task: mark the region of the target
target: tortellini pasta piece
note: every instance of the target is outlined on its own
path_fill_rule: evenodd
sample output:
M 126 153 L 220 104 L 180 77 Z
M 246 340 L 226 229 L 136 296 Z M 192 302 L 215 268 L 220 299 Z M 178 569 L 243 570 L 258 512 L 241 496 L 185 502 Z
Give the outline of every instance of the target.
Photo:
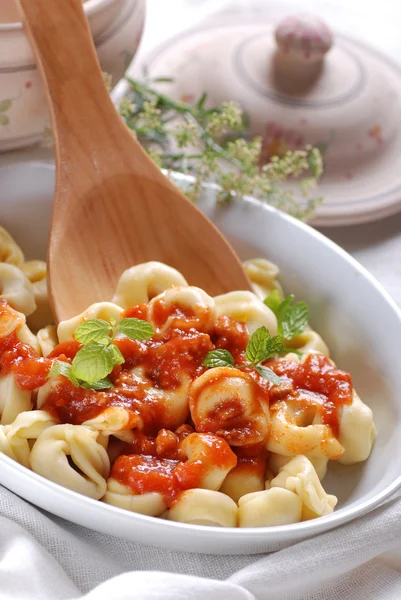
M 33 286 L 29 280 L 19 268 L 13 265 L 4 263 L 0 263 L 0 299 L 5 299 L 11 307 L 27 316 L 33 313 L 36 309 L 36 305 Z
M 31 410 L 32 408 L 32 392 L 29 390 L 24 390 L 19 387 L 16 382 L 14 377 L 11 373 L 4 376 L 0 376 L 0 423 L 3 425 L 11 424 L 20 413 Z
M 230 448 L 226 441 L 214 435 L 193 433 L 186 437 L 180 444 L 180 451 L 184 454 L 187 459 L 183 466 L 184 472 L 188 465 L 195 463 L 202 466 L 202 476 L 196 487 L 214 490 L 218 490 L 229 471 L 235 467 L 237 463 L 237 458 Z
M 8 232 L 4 228 L 0 226 L 0 262 L 10 264 L 15 266 L 21 268 L 24 262 L 24 254 L 19 246 Z
M 337 498 L 333 495 L 327 494 L 324 489 L 311 462 L 305 456 L 299 455 L 294 458 L 280 469 L 279 474 L 270 482 L 271 488 L 278 487 L 286 489 L 297 494 L 302 501 L 302 520 L 307 520 L 327 515 L 332 513 L 337 503 Z
M 249 334 L 252 335 L 260 326 L 265 326 L 268 330 L 271 336 L 277 335 L 277 320 L 274 314 L 253 292 L 247 291 L 235 291 L 215 297 L 216 316 L 228 316 L 238 321 L 245 323 Z
M 239 527 L 261 527 L 285 525 L 300 522 L 302 518 L 302 500 L 297 494 L 289 490 L 276 487 L 271 489 L 247 494 L 240 498 L 238 514 L 239 520 Z
M 49 355 L 55 348 L 58 344 L 57 329 L 55 325 L 47 325 L 47 326 L 39 330 L 37 334 L 37 341 L 40 349 L 40 353 L 45 357 Z
M 264 442 L 268 437 L 270 430 L 270 423 L 268 401 L 264 391 L 253 380 L 250 375 L 234 368 L 224 367 L 210 369 L 192 382 L 190 389 L 189 404 L 192 419 L 198 432 L 210 432 L 215 433 L 223 438 L 232 446 L 246 446 Z
M 119 280 L 116 291 L 112 301 L 123 308 L 126 309 L 142 303 L 148 303 L 151 299 L 160 294 L 172 286 L 177 286 L 184 287 L 188 285 L 184 277 L 175 269 L 160 262 L 152 261 L 134 266 L 126 270 L 122 275 Z
M 167 506 L 161 493 L 156 492 L 152 492 L 139 495 L 135 494 L 129 487 L 120 483 L 111 476 L 107 482 L 107 490 L 101 501 L 123 509 L 150 516 L 159 516 L 166 511 Z
M 22 343 L 31 345 L 38 354 L 40 354 L 40 348 L 36 337 L 30 330 L 26 324 L 26 318 L 24 314 L 15 310 L 6 304 L 1 306 L 0 311 L 0 338 L 7 337 L 15 331 L 17 331 L 17 337 Z
M 49 302 L 48 295 L 46 273 L 47 275 L 46 265 L 45 261 L 34 260 L 26 262 L 22 267 L 22 270 L 31 283 L 33 288 L 34 295 L 36 306 L 36 310 L 28 317 L 28 324 L 32 329 L 36 331 L 47 326 L 48 324 L 53 322 L 53 318 Z
M 148 305 L 147 318 L 158 331 L 163 332 L 168 329 L 177 328 L 185 330 L 191 328 L 199 329 L 205 332 L 209 331 L 213 328 L 216 316 L 213 298 L 201 289 L 193 286 L 188 286 L 184 287 L 171 287 L 161 294 L 152 299 Z
M 262 258 L 256 258 L 245 261 L 243 264 L 244 269 L 252 285 L 254 292 L 262 301 L 274 290 L 278 290 L 278 291 L 283 299 L 283 291 L 277 279 L 279 275 L 279 268 L 274 263 Z
M 132 426 L 131 420 L 131 416 L 128 410 L 120 406 L 113 407 L 109 407 L 95 417 L 84 422 L 82 424 L 98 431 L 106 437 L 112 435 L 121 440 L 129 443 L 133 441 L 133 434 L 131 430 Z
M 0 451 L 24 466 L 29 468 L 29 459 L 32 442 L 37 439 L 42 432 L 49 427 L 58 423 L 47 411 L 33 410 L 31 411 L 23 412 L 18 415 L 12 424 L 0 426 Z
M 376 437 L 376 429 L 373 420 L 373 415 L 371 409 L 361 401 L 354 389 L 351 405 L 344 405 L 342 409 L 342 414 L 340 420 L 340 430 L 339 441 L 344 448 L 344 454 L 339 458 L 339 462 L 343 464 L 353 464 L 364 461 L 369 457 Z
M 60 322 L 57 329 L 58 338 L 60 343 L 73 339 L 73 335 L 78 326 L 86 320 L 95 319 L 102 319 L 108 322 L 113 319 L 117 322 L 121 321 L 124 310 L 119 306 L 110 302 L 99 302 L 92 305 L 81 314 L 68 320 Z
M 270 452 L 269 455 L 269 467 L 274 477 L 278 474 L 281 468 L 285 466 L 294 457 L 281 455 Z M 308 458 L 312 464 L 321 482 L 325 476 L 327 472 L 328 458 L 319 458 L 308 456 Z M 270 487 L 270 483 L 269 480 L 266 484 L 266 488 Z
M 17 329 L 20 331 L 25 324 L 25 316 L 21 313 L 15 310 L 6 304 L 0 304 L 0 338 L 6 337 L 13 333 Z
M 30 465 L 32 470 L 50 480 L 69 489 L 95 499 L 101 499 L 106 492 L 107 486 L 106 481 L 108 477 L 110 468 L 109 458 L 107 452 L 103 446 L 97 442 L 98 432 L 88 427 L 77 425 L 63 424 L 53 426 L 45 430 L 38 438 L 33 446 L 30 456 Z M 69 460 L 73 463 L 71 467 Z
M 164 515 L 170 520 L 191 524 L 226 527 L 237 527 L 238 508 L 235 502 L 228 496 L 217 491 L 195 488 L 183 492 L 170 510 Z
M 262 457 L 253 461 L 252 459 L 246 460 L 239 459 L 237 466 L 232 469 L 227 475 L 223 483 L 220 488 L 221 492 L 226 494 L 237 503 L 241 497 L 245 495 L 264 490 L 265 486 L 266 466 L 266 459 Z
M 328 357 L 330 356 L 329 350 L 326 344 L 318 333 L 307 326 L 304 331 L 287 342 L 286 342 L 289 348 L 297 349 L 304 354 L 307 354 L 311 352 L 317 352 L 323 354 Z
M 320 423 L 320 408 L 319 399 L 309 392 L 298 392 L 289 400 L 280 400 L 270 405 L 271 425 L 271 434 L 267 441 L 266 448 L 271 452 L 282 455 L 293 456 L 301 454 L 323 459 L 338 459 L 344 452 L 343 446 L 334 435 L 330 426 Z
M 132 370 L 132 374 L 136 375 L 143 386 L 144 398 L 143 404 L 145 409 L 147 405 L 158 405 L 163 407 L 163 413 L 164 417 L 162 427 L 170 429 L 174 429 L 180 426 L 187 419 L 189 411 L 189 406 L 188 397 L 191 381 L 191 377 L 185 372 L 180 373 L 180 384 L 176 387 L 172 389 L 163 389 L 155 387 L 153 382 L 145 376 L 144 367 L 136 367 Z M 143 430 L 144 422 L 139 411 L 136 417 L 136 422 L 132 419 L 132 426 Z

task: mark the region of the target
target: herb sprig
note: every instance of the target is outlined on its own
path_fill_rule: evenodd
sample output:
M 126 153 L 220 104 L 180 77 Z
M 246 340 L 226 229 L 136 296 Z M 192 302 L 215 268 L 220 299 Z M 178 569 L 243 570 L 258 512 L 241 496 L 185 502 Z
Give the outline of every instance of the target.
M 115 320 L 108 322 L 102 319 L 90 319 L 79 325 L 74 334 L 76 340 L 84 346 L 78 351 L 71 364 L 59 360 L 54 362 L 48 377 L 62 375 L 68 378 L 74 386 L 88 389 L 101 390 L 112 388 L 113 384 L 108 376 L 116 365 L 122 365 L 125 361 L 124 357 L 119 349 L 113 342 L 117 333 L 120 333 L 131 339 L 141 341 L 151 338 L 154 334 L 153 328 L 147 321 L 135 318 L 124 318 L 117 324 Z
M 142 81 L 128 78 L 131 88 L 130 95 L 120 102 L 119 111 L 127 125 L 159 167 L 171 171 L 177 171 L 195 176 L 195 181 L 188 186 L 186 193 L 195 202 L 200 198 L 202 185 L 208 181 L 217 184 L 217 201 L 224 203 L 230 201 L 234 195 L 241 197 L 249 195 L 278 208 L 298 218 L 305 220 L 311 217 L 323 198 L 313 196 L 312 191 L 323 173 L 323 161 L 319 148 L 308 146 L 304 149 L 288 150 L 279 155 L 267 156 L 261 136 L 250 139 L 247 129 L 247 117 L 236 102 L 226 102 L 216 107 L 209 107 L 206 94 L 202 94 L 197 102 L 190 103 L 175 100 L 160 90 L 160 83 L 172 81 L 169 77 L 152 79 L 145 73 Z M 281 185 L 289 181 L 293 182 L 291 188 Z
M 266 379 L 276 385 L 280 385 L 281 380 L 271 369 L 262 364 L 266 360 L 275 356 L 292 352 L 300 354 L 298 350 L 289 348 L 286 345 L 291 339 L 303 332 L 308 324 L 309 316 L 309 310 L 307 305 L 304 301 L 294 302 L 294 295 L 289 295 L 283 301 L 278 291 L 274 289 L 264 301 L 265 305 L 271 309 L 276 316 L 278 325 L 278 335 L 271 337 L 267 328 L 263 326 L 257 329 L 250 338 L 246 348 L 246 354 L 247 362 L 237 366 L 232 355 L 227 349 L 220 349 L 209 352 L 203 362 L 203 366 L 210 368 L 219 367 L 234 367 L 240 369 L 251 367 L 255 369 Z
M 278 326 L 278 332 L 282 337 L 285 342 L 290 340 L 304 331 L 308 324 L 309 318 L 309 308 L 305 301 L 294 302 L 294 295 L 289 295 L 282 301 L 278 290 L 274 290 L 264 299 L 264 304 L 273 311 L 277 318 Z
M 266 379 L 276 385 L 280 385 L 282 380 L 269 368 L 261 364 L 264 361 L 275 356 L 284 350 L 282 338 L 280 335 L 271 337 L 266 327 L 262 326 L 255 331 L 250 338 L 246 348 L 246 354 L 247 362 L 240 365 L 236 365 L 235 368 L 240 369 L 247 367 L 252 367 L 261 375 Z M 235 362 L 233 357 L 229 351 L 224 349 L 218 349 L 208 353 L 202 364 L 206 367 L 210 368 L 217 367 L 234 367 Z

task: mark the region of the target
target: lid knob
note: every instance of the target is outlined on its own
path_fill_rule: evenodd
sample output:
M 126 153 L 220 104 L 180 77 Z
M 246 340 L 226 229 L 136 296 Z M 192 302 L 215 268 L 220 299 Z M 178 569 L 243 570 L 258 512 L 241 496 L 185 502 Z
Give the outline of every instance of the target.
M 294 60 L 304 62 L 321 61 L 332 45 L 333 41 L 333 36 L 328 26 L 320 19 L 313 15 L 295 15 L 284 18 L 278 25 L 275 31 L 275 37 L 279 52 L 284 54 Z

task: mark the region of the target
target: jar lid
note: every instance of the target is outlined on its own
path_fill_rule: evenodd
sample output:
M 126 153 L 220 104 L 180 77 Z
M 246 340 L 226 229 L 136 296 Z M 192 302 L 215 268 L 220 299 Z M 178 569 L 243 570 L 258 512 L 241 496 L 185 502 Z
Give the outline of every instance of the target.
M 239 102 L 249 118 L 249 134 L 262 136 L 264 158 L 293 149 L 299 149 L 308 144 L 320 147 L 324 155 L 325 171 L 317 193 L 324 196 L 324 203 L 319 207 L 314 225 L 339 225 L 366 222 L 390 215 L 401 210 L 401 137 L 399 116 L 401 112 L 401 68 L 376 50 L 341 34 L 333 34 L 324 22 L 312 15 L 289 16 L 277 24 L 266 21 L 215 21 L 202 27 L 185 31 L 160 45 L 134 67 L 137 73 L 145 64 L 150 77 L 173 77 L 173 82 L 161 84 L 163 91 L 177 99 L 189 101 L 196 100 L 206 91 L 211 107 L 229 99 Z

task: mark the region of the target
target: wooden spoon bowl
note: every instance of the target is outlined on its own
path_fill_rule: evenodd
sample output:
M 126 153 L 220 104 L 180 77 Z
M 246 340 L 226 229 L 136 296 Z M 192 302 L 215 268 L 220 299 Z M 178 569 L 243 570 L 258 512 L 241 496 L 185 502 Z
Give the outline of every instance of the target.
M 50 300 L 56 321 L 69 318 L 82 311 L 91 303 L 112 298 L 118 279 L 125 269 L 135 264 L 152 260 L 164 262 L 178 269 L 191 284 L 204 288 L 209 294 L 214 295 L 237 289 L 250 289 L 250 284 L 234 251 L 209 220 L 160 172 L 126 126 L 113 105 L 104 82 L 82 6 L 81 0 L 19 0 L 28 34 L 33 44 L 49 97 L 52 118 L 57 168 L 56 190 L 48 255 L 48 283 Z

